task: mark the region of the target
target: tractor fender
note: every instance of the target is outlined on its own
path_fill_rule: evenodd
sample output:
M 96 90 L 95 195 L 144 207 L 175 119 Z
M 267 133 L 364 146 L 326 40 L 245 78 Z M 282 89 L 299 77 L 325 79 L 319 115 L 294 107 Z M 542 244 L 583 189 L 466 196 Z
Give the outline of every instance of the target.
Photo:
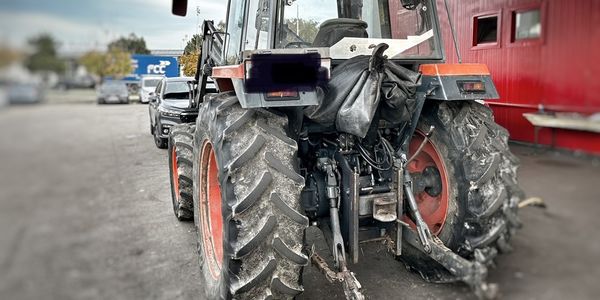
M 421 75 L 421 84 L 418 91 L 427 94 L 426 99 L 451 101 L 458 100 L 477 100 L 498 99 L 499 96 L 491 77 L 489 70 L 485 64 L 422 64 L 419 69 Z

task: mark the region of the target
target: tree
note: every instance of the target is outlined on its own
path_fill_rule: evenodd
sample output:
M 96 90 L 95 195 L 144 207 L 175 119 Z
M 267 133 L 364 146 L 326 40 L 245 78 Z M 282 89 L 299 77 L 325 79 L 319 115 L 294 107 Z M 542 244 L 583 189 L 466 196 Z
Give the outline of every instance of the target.
M 318 21 L 307 19 L 309 20 L 303 19 L 292 18 L 286 20 L 288 26 L 290 30 L 294 31 L 303 40 L 310 43 L 314 40 L 318 31 Z M 298 28 L 298 32 L 296 32 L 297 30 Z
M 183 72 L 185 76 L 195 76 L 198 62 L 199 56 L 202 50 L 203 36 L 195 33 L 187 43 L 184 49 L 184 54 L 179 58 L 179 62 L 182 66 Z M 225 23 L 220 20 L 215 29 L 220 32 L 225 32 Z
M 217 31 L 221 32 L 225 32 L 226 30 L 225 26 L 225 22 L 222 20 L 220 20 L 217 25 L 216 28 Z
M 119 78 L 131 73 L 133 69 L 131 62 L 131 54 L 125 51 L 114 49 L 110 49 L 105 58 L 106 70 L 107 75 Z
M 56 49 L 57 43 L 52 36 L 46 33 L 44 33 L 28 40 L 28 44 L 34 49 L 32 54 L 26 59 L 25 65 L 31 72 L 42 71 L 51 71 L 59 73 L 64 72 L 65 68 L 64 61 L 58 58 Z
M 186 76 L 195 76 L 197 67 L 199 53 L 189 53 L 189 54 L 185 54 L 183 55 L 179 58 L 179 62 L 182 66 L 183 74 Z
M 124 76 L 132 72 L 131 58 L 129 53 L 116 48 L 114 48 L 105 53 L 95 51 L 89 51 L 80 58 L 79 63 L 85 67 L 88 72 L 95 74 L 102 78 L 109 76 L 119 78 Z
M 87 71 L 93 74 L 95 74 L 102 78 L 106 75 L 104 67 L 105 54 L 97 51 L 89 51 L 79 58 L 79 63 L 86 68 Z
M 190 40 L 187 43 L 184 49 L 184 54 L 200 53 L 203 41 L 203 40 L 202 36 L 198 34 L 194 34 Z
M 7 47 L 1 46 L 0 47 L 0 68 L 4 67 L 11 64 L 11 63 L 22 60 L 22 59 L 24 55 L 20 52 L 16 50 Z
M 109 43 L 108 48 L 109 50 L 116 49 L 134 54 L 150 54 L 150 51 L 147 49 L 145 41 L 143 37 L 137 37 L 133 32 L 127 37 L 121 37 L 118 39 Z

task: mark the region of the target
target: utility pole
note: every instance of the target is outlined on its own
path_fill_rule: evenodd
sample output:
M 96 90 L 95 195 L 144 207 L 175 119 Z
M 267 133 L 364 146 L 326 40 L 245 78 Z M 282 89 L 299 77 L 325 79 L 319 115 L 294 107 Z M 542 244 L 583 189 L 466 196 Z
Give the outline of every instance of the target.
M 188 35 L 186 33 L 185 35 L 182 39 L 182 49 L 185 49 L 186 43 L 188 39 Z
M 296 27 L 296 34 L 299 35 L 300 35 L 299 30 L 299 3 L 296 2 L 297 6 L 297 10 Z
M 196 34 L 199 34 L 200 15 L 201 11 L 199 6 L 196 7 L 197 21 L 196 30 Z
M 200 8 L 198 5 L 196 8 L 197 20 L 196 33 L 195 40 L 195 45 L 197 51 L 199 48 L 198 42 L 199 38 L 198 39 L 199 31 L 200 13 Z

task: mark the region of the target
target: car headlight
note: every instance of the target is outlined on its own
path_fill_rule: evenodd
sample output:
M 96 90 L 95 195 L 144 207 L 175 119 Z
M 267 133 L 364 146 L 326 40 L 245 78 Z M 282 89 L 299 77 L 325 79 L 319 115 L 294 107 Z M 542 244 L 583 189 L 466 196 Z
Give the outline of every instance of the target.
M 165 116 L 176 117 L 180 115 L 179 111 L 168 109 L 163 107 L 159 107 L 158 110 L 161 115 Z

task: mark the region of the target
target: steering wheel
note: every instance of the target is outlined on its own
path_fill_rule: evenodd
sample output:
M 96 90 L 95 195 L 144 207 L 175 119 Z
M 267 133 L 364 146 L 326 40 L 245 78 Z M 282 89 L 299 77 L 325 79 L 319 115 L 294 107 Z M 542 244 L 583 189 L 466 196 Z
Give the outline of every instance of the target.
M 299 48 L 312 47 L 312 44 L 307 42 L 301 41 L 293 41 L 295 42 L 290 42 L 285 45 L 284 48 Z M 306 47 L 303 47 L 304 46 Z

